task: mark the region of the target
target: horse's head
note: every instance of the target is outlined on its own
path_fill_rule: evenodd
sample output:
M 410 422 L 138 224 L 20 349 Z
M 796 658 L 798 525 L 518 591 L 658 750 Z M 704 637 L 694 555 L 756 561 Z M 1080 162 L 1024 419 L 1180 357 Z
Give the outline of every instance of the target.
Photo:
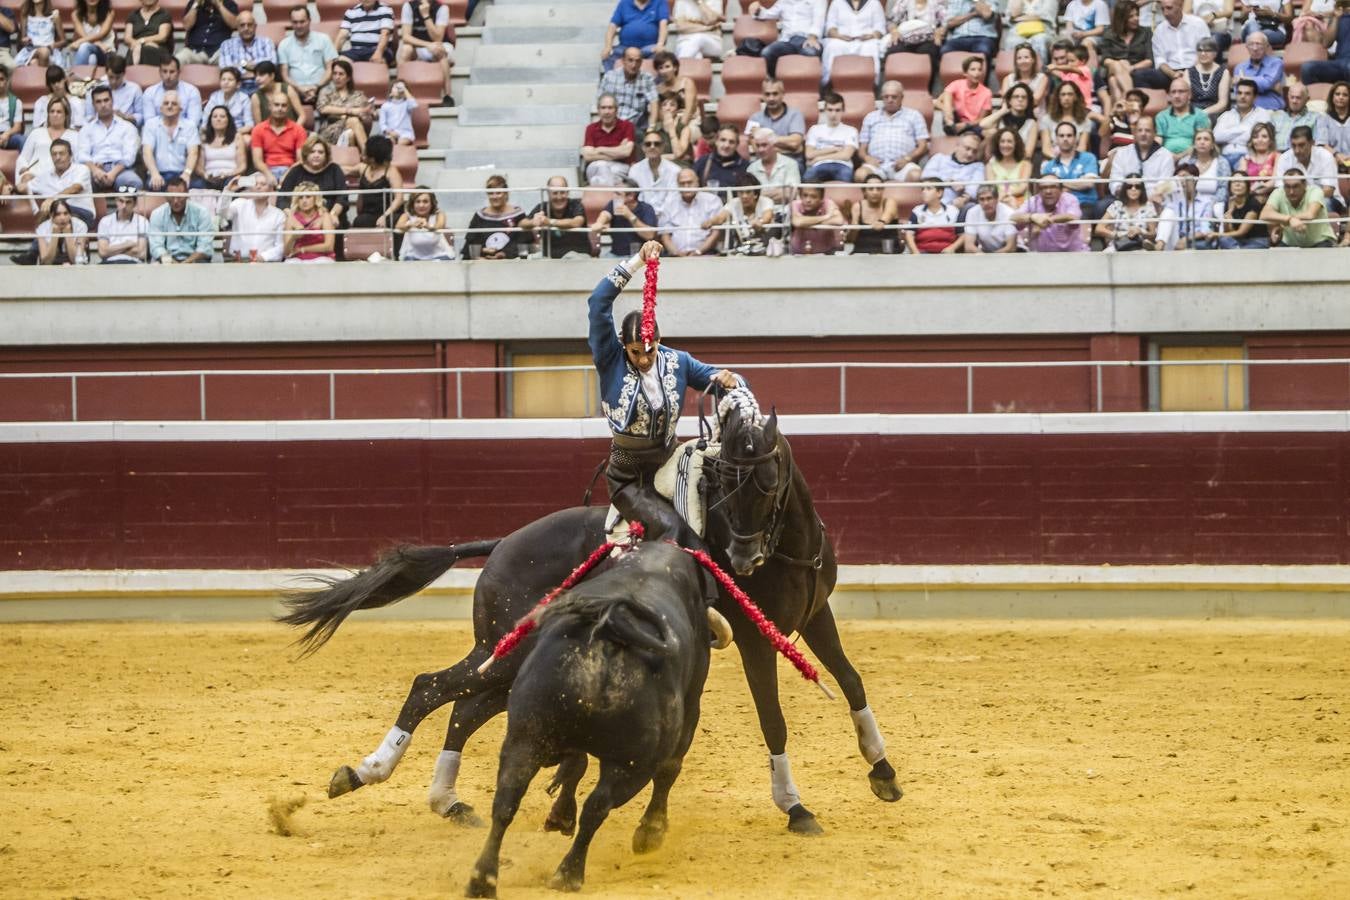
M 730 542 L 726 552 L 734 571 L 741 576 L 748 575 L 765 563 L 772 552 L 784 495 L 790 475 L 786 448 L 781 443 L 775 411 L 765 420 L 754 406 L 732 406 L 722 421 L 720 458 L 716 466 L 717 494 L 716 504 L 729 526 Z

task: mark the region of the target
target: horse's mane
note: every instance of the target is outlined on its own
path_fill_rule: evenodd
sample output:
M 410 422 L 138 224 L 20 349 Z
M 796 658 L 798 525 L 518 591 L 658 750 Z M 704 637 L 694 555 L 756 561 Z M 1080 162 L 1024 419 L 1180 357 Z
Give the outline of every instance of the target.
M 714 440 L 725 442 L 735 438 L 739 433 L 740 428 L 748 426 L 763 426 L 766 421 L 753 394 L 748 387 L 741 386 L 725 392 L 718 404 Z

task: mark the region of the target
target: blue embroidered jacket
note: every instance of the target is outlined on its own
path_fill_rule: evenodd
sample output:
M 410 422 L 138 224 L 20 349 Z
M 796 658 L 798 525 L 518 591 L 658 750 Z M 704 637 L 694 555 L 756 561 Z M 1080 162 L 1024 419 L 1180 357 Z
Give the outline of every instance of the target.
M 665 401 L 662 409 L 653 409 L 641 388 L 641 375 L 629 361 L 616 330 L 612 311 L 613 301 L 632 277 L 621 263 L 598 284 L 589 298 L 589 344 L 599 379 L 603 412 L 613 433 L 651 441 L 653 447 L 673 444 L 686 386 L 703 391 L 718 371 L 684 352 L 660 345 L 656 356 L 655 367 Z

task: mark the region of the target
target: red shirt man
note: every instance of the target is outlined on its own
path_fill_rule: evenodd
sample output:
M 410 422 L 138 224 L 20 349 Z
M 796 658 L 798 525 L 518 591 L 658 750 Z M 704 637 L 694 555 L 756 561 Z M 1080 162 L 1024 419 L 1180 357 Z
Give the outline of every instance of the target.
M 283 91 L 272 95 L 268 119 L 254 128 L 250 139 L 251 155 L 256 168 L 269 177 L 273 187 L 284 175 L 286 170 L 298 161 L 300 150 L 307 137 L 306 129 L 287 117 L 288 101 Z

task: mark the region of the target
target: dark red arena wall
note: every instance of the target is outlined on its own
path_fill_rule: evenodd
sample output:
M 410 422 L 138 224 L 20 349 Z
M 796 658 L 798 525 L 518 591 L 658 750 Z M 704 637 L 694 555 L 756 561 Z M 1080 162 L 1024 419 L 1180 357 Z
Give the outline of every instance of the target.
M 900 436 L 795 436 L 791 441 L 843 563 L 955 564 L 1252 564 L 1349 563 L 1350 495 L 1346 432 L 1276 433 Z M 606 447 L 604 440 L 494 440 L 163 442 L 0 444 L 0 568 L 265 568 L 367 563 L 379 549 L 397 540 L 442 543 L 501 535 L 553 509 L 577 503 Z

